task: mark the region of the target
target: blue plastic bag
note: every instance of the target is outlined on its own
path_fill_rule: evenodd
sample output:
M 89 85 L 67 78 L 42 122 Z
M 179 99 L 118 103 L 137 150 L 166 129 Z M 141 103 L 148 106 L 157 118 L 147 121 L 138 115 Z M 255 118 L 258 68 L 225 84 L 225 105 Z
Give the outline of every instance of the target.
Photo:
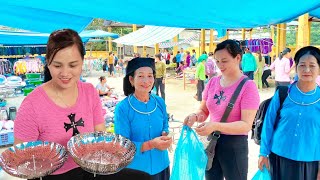
M 253 176 L 252 180 L 271 180 L 271 177 L 269 172 L 267 168 L 265 166 L 262 171 L 260 170 L 258 170 L 254 177 Z
M 204 150 L 203 144 L 201 142 L 198 138 L 196 134 L 192 129 L 185 125 L 182 129 L 180 137 L 175 151 L 173 163 L 172 173 L 170 179 L 173 180 L 203 180 L 205 176 L 205 171 L 208 158 Z

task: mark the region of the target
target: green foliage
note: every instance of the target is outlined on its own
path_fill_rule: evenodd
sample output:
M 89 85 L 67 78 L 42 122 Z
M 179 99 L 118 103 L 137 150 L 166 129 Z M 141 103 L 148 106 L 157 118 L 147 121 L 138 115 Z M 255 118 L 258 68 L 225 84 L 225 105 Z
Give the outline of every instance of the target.
M 104 19 L 97 19 L 99 18 L 95 19 L 86 27 L 86 30 L 99 30 L 108 31 L 108 27 L 103 25 L 104 21 Z M 86 48 L 86 50 L 90 50 L 92 44 L 92 51 L 105 51 L 107 50 L 107 46 L 106 42 L 108 39 L 107 37 L 102 39 L 107 40 L 103 42 L 93 42 L 87 43 Z M 118 34 L 121 36 L 128 34 L 132 32 L 132 28 L 114 27 L 112 27 L 111 32 L 114 33 Z M 112 43 L 113 48 L 115 51 L 116 47 L 116 43 Z
M 296 44 L 296 43 L 297 27 L 295 26 L 289 26 L 287 27 L 286 36 L 286 45 L 289 46 L 295 46 Z
M 311 27 L 310 43 L 312 45 L 320 45 L 320 22 L 312 22 Z

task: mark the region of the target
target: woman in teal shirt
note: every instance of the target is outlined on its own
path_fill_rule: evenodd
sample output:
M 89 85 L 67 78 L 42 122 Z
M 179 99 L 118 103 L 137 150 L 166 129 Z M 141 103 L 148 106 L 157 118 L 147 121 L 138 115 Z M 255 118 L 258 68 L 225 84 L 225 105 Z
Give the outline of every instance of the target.
M 150 95 L 150 92 L 154 86 L 155 74 L 155 66 L 154 59 L 150 58 L 135 58 L 128 62 L 126 74 L 124 79 L 123 86 L 124 93 L 127 97 L 116 106 L 115 115 L 115 133 L 130 139 L 136 146 L 137 150 L 134 158 L 127 168 L 143 171 L 151 175 L 153 180 L 166 180 L 170 178 L 169 167 L 169 158 L 167 149 L 169 148 L 172 143 L 172 139 L 166 136 L 168 133 L 168 120 L 166 106 L 163 99 L 157 96 Z
M 289 86 L 288 95 L 283 104 L 278 122 L 275 129 L 276 114 L 280 105 L 278 90 L 274 95 L 268 108 L 262 131 L 259 164 L 260 170 L 264 166 L 269 167 L 270 161 L 270 172 L 273 180 L 281 180 L 285 179 L 296 180 L 315 180 L 319 169 L 320 153 L 320 143 L 318 143 L 320 136 L 320 88 L 316 83 L 316 79 L 320 72 L 320 51 L 317 47 L 308 46 L 299 50 L 296 54 L 294 60 L 297 65 L 296 69 L 299 79 Z

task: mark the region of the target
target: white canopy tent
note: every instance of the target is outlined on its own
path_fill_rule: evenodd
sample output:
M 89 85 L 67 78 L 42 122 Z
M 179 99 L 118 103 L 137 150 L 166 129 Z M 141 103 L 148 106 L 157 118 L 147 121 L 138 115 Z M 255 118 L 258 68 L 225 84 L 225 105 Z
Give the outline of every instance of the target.
M 117 39 L 113 40 L 113 42 L 126 45 L 143 46 L 151 46 L 156 44 L 157 43 L 163 42 L 167 40 L 171 39 L 176 36 L 184 30 L 184 28 L 176 28 L 157 26 L 145 26 L 145 27 L 138 30 L 127 35 L 121 37 Z

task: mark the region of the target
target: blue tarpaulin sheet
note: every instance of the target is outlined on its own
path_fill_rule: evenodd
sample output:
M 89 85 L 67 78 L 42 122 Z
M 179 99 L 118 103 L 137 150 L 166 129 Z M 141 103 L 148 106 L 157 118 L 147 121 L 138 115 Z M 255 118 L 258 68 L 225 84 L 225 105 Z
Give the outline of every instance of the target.
M 112 1 L 98 0 L 76 0 L 48 0 L 44 2 L 43 0 L 11 0 L 1 2 L 0 11 L 1 15 L 0 24 L 39 32 L 47 32 L 64 27 L 74 28 L 80 32 L 90 21 L 93 18 L 101 18 L 115 21 L 147 25 L 187 28 L 212 28 L 216 29 L 237 28 L 248 28 L 286 22 L 290 21 L 305 13 L 310 12 L 314 16 L 320 17 L 320 0 L 307 0 L 303 1 L 299 0 L 251 0 L 247 1 L 231 0 L 227 1 L 209 0 L 184 0 L 182 1 L 162 0 L 160 4 L 166 4 L 165 8 L 159 7 L 159 1 L 131 0 Z

